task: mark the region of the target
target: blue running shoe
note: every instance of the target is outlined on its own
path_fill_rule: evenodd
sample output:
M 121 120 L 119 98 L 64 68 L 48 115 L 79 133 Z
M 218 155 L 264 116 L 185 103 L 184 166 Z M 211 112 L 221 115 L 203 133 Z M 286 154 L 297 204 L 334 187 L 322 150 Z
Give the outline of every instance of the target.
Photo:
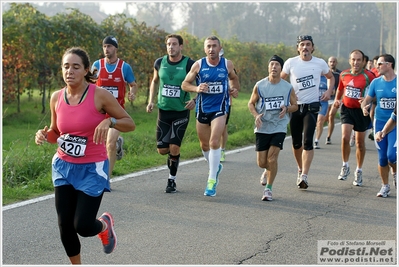
M 210 196 L 212 197 L 216 195 L 216 191 L 217 181 L 213 179 L 208 179 L 207 184 L 207 186 L 204 193 L 205 196 Z
M 216 179 L 208 179 L 207 186 L 204 193 L 205 196 L 216 196 L 216 188 L 219 182 L 219 176 L 223 168 L 223 166 L 220 162 L 219 165 L 218 170 L 216 175 Z

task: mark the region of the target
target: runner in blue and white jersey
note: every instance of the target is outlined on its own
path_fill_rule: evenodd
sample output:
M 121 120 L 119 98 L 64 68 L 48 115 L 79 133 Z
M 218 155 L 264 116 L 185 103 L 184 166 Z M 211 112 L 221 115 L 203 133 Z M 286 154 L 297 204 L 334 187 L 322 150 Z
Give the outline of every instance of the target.
M 196 104 L 196 127 L 202 152 L 209 165 L 209 172 L 207 184 L 204 195 L 209 196 L 215 196 L 219 175 L 223 167 L 220 161 L 221 156 L 220 141 L 225 127 L 229 104 L 229 94 L 234 97 L 238 97 L 238 91 L 240 87 L 238 77 L 235 72 L 232 61 L 220 57 L 219 53 L 222 48 L 220 41 L 216 36 L 211 36 L 205 39 L 204 45 L 205 57 L 195 62 L 182 84 L 183 91 L 198 93 Z M 199 85 L 192 85 L 197 78 Z
M 394 71 L 395 65 L 395 60 L 392 55 L 384 54 L 379 57 L 377 63 L 377 69 L 381 76 L 371 81 L 368 93 L 362 104 L 363 113 L 366 117 L 369 113 L 370 106 L 374 98 L 376 99 L 376 105 L 373 128 L 376 133 L 382 130 L 396 108 L 397 88 L 397 78 Z M 396 189 L 396 175 L 397 145 L 396 126 L 395 129 L 385 135 L 383 139 L 379 142 L 375 141 L 378 152 L 379 161 L 378 166 L 379 171 L 382 181 L 382 189 L 377 193 L 377 197 L 386 197 L 390 194 L 389 173 L 389 169 L 391 166 L 394 185 Z

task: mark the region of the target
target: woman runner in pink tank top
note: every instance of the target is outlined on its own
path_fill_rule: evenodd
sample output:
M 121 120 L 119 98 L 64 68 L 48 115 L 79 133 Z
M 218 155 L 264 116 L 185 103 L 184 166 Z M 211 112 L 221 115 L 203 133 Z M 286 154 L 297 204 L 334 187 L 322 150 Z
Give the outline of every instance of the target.
M 112 95 L 104 89 L 95 85 L 91 77 L 89 56 L 86 51 L 78 47 L 67 49 L 62 58 L 62 72 L 66 87 L 53 93 L 50 100 L 51 118 L 51 125 L 37 131 L 35 138 L 36 144 L 40 145 L 46 142 L 58 144 L 58 149 L 52 160 L 52 178 L 55 190 L 55 204 L 57 213 L 61 240 L 71 264 L 81 264 L 80 250 L 81 246 L 78 235 L 85 237 L 98 235 L 102 242 L 104 253 L 110 253 L 116 248 L 117 240 L 114 230 L 114 221 L 111 213 L 105 212 L 98 219 L 96 218 L 104 192 L 110 190 L 110 183 L 108 175 L 109 164 L 105 146 L 106 139 L 109 128 L 114 128 L 122 132 L 134 131 L 136 126 L 133 120 Z M 104 114 L 110 114 L 109 118 Z

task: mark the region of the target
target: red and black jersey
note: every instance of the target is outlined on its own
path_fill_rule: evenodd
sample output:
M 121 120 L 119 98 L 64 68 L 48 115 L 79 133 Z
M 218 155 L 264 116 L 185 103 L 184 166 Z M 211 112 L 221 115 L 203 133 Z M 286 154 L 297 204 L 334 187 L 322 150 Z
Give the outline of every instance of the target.
M 340 91 L 344 90 L 342 101 L 345 106 L 349 108 L 360 108 L 359 100 L 363 98 L 368 87 L 372 80 L 375 78 L 373 74 L 369 72 L 365 72 L 363 69 L 359 74 L 352 74 L 350 68 L 341 72 L 340 77 L 339 85 L 338 86 L 338 90 Z

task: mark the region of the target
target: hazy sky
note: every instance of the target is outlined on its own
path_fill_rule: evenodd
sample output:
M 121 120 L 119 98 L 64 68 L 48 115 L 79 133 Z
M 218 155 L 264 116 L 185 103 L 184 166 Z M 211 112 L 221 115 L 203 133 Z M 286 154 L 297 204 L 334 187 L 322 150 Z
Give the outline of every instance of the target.
M 100 1 L 102 2 L 98 2 L 100 6 L 100 10 L 108 15 L 113 15 L 125 9 L 126 5 L 126 1 L 106 1 L 108 2 Z M 177 29 L 181 27 L 184 21 L 184 17 L 181 13 L 179 8 L 176 8 L 173 13 L 174 17 L 175 27 Z M 132 15 L 136 14 L 136 10 L 135 10 L 131 7 L 130 6 L 129 10 Z M 138 2 L 146 2 L 144 1 L 135 1 Z
M 124 10 L 126 6 L 126 2 L 116 1 L 107 1 L 105 2 L 103 1 L 99 2 L 99 3 L 101 11 L 107 14 L 112 15 L 113 15 L 119 12 L 119 11 Z

